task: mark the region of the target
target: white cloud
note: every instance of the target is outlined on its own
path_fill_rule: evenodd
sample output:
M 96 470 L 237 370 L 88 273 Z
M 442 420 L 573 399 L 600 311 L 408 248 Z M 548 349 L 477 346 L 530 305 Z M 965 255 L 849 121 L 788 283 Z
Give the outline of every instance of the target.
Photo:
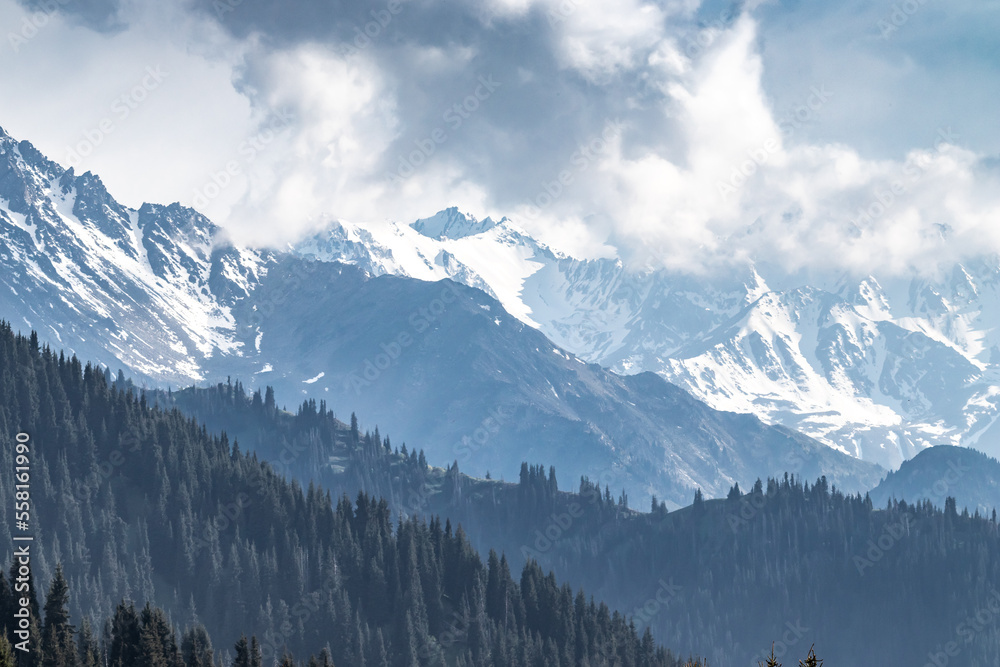
M 93 32 L 54 14 L 15 52 L 6 41 L 0 51 L 0 125 L 19 138 L 28 139 L 52 159 L 64 165 L 75 162 L 74 153 L 80 157 L 77 173 L 90 169 L 99 174 L 117 198 L 133 206 L 145 201 L 184 201 L 201 181 L 200 170 L 215 163 L 229 145 L 235 146 L 253 122 L 252 105 L 232 87 L 233 68 L 239 57 L 239 47 L 217 30 L 178 14 L 171 19 L 152 15 L 126 31 L 108 35 Z M 29 14 L 11 0 L 0 1 L 0 24 L 19 27 Z M 187 37 L 205 46 L 213 40 L 230 45 L 209 57 L 186 45 Z M 150 80 L 147 67 L 160 73 L 159 81 Z
M 633 68 L 647 51 L 652 48 L 663 38 L 665 14 L 655 5 L 637 0 L 623 0 L 611 8 L 604 2 L 583 0 L 552 2 L 547 9 L 547 15 L 557 35 L 558 55 L 565 66 L 578 70 L 590 79 L 598 82 L 606 81 L 620 70 Z
M 796 135 L 796 117 L 775 114 L 762 86 L 763 65 L 757 47 L 757 21 L 745 16 L 711 40 L 711 49 L 699 59 L 682 63 L 676 49 L 667 49 L 662 77 L 675 104 L 670 115 L 687 143 L 680 157 L 619 143 L 602 155 L 580 189 L 587 197 L 567 197 L 555 203 L 542 219 L 542 225 L 562 218 L 610 220 L 616 242 L 627 257 L 641 264 L 660 263 L 680 271 L 700 273 L 730 262 L 751 259 L 777 262 L 793 270 L 809 267 L 866 272 L 877 268 L 884 272 L 933 271 L 940 264 L 1000 248 L 1000 196 L 995 175 L 980 168 L 980 155 L 957 146 L 946 128 L 927 138 L 927 148 L 917 149 L 897 160 L 865 158 L 858 150 L 841 144 L 809 144 Z M 799 119 L 818 114 L 834 95 L 818 84 L 802 92 Z
M 0 124 L 60 162 L 145 75 L 147 64 L 170 73 L 81 163 L 101 174 L 114 195 L 133 206 L 144 200 L 195 204 L 243 241 L 281 243 L 329 216 L 355 220 L 414 219 L 450 205 L 495 216 L 512 214 L 535 234 L 583 253 L 606 254 L 608 238 L 626 258 L 697 272 L 745 258 L 854 270 L 877 266 L 901 272 L 984 250 L 999 250 L 997 175 L 962 138 L 941 142 L 925 116 L 904 116 L 891 130 L 909 136 L 909 150 L 881 156 L 870 150 L 872 131 L 855 137 L 822 129 L 853 114 L 861 125 L 895 119 L 883 106 L 896 93 L 853 96 L 831 55 L 831 40 L 845 42 L 875 25 L 871 9 L 839 10 L 819 35 L 818 19 L 806 16 L 795 36 L 772 4 L 738 16 L 709 16 L 698 30 L 692 22 L 697 0 L 653 3 L 631 0 L 612 6 L 587 0 L 498 0 L 488 5 L 407 6 L 369 44 L 350 55 L 334 39 L 281 34 L 264 21 L 232 35 L 208 16 L 136 0 L 119 12 L 128 29 L 101 35 L 54 16 L 21 49 L 0 54 Z M 851 60 L 852 76 L 884 84 L 898 78 L 930 84 L 929 65 L 888 45 L 870 43 Z M 815 66 L 813 79 L 794 72 L 794 54 L 775 55 L 775 45 L 791 45 Z M 0 20 L 17 27 L 26 15 L 12 0 L 0 0 Z M 422 13 L 447 11 L 459 17 L 447 24 Z M 905 28 L 922 35 L 921 15 Z M 957 83 L 950 108 L 962 106 Z M 350 35 L 355 15 L 341 32 Z
M 361 55 L 347 56 L 336 54 L 319 45 L 307 44 L 287 50 L 265 51 L 253 55 L 246 70 L 256 89 L 256 103 L 262 108 L 291 115 L 288 125 L 281 125 L 277 138 L 243 162 L 253 187 L 222 216 L 240 222 L 233 230 L 238 237 L 251 241 L 286 241 L 324 215 L 345 216 L 355 213 L 348 200 L 359 199 L 377 200 L 382 191 L 377 181 L 378 159 L 393 136 L 397 122 L 393 99 L 377 69 Z

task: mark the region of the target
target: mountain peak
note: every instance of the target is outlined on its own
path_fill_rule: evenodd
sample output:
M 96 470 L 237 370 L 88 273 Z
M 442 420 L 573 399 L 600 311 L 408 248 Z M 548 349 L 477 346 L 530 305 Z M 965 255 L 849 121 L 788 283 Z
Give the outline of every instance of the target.
M 488 217 L 480 221 L 468 214 L 460 212 L 456 206 L 441 211 L 431 217 L 420 219 L 410 225 L 414 229 L 422 235 L 438 240 L 451 239 L 458 239 L 476 235 L 494 228 L 498 223 Z

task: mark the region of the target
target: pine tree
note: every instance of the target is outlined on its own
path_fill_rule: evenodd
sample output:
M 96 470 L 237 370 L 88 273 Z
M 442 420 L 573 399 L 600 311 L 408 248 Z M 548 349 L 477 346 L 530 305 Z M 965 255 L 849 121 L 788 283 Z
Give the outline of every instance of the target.
M 77 648 L 74 642 L 74 627 L 69 623 L 68 602 L 68 585 L 64 576 L 61 564 L 58 564 L 50 586 L 44 609 L 45 613 L 45 621 L 42 633 L 42 667 L 78 667 Z
M 818 660 L 814 651 L 814 647 L 811 647 L 805 661 L 800 661 L 799 663 L 800 667 L 822 667 L 823 662 L 822 660 Z
M 244 634 L 238 641 L 234 647 L 235 653 L 236 653 L 231 667 L 251 667 L 250 652 L 249 642 Z
M 357 445 L 360 440 L 359 424 L 355 413 L 352 412 L 350 420 L 350 435 L 352 444 Z
M 181 647 L 183 659 L 187 667 L 213 667 L 213 651 L 211 642 L 205 627 L 199 624 L 188 629 L 184 634 Z
M 115 615 L 111 622 L 110 631 L 111 636 L 108 651 L 108 661 L 109 667 L 140 667 L 141 663 L 139 650 L 141 629 L 138 615 L 132 603 L 127 606 L 122 601 L 117 607 Z
M 948 496 L 945 501 L 945 507 L 944 511 L 946 517 L 951 518 L 957 517 L 957 505 L 955 497 Z
M 140 651 L 144 665 L 153 665 L 165 667 L 183 667 L 183 661 L 176 642 L 176 636 L 165 614 L 161 609 L 152 607 L 148 601 L 141 615 L 142 629 L 140 633 Z
M 13 647 L 4 634 L 0 632 L 0 667 L 15 667 L 16 665 Z
M 139 651 L 141 664 L 147 667 L 168 667 L 164 649 L 159 634 L 151 623 L 144 624 L 140 632 L 140 638 Z
M 387 649 L 385 645 L 383 633 L 381 628 L 377 628 L 376 632 L 374 656 L 375 661 L 375 667 L 390 667 Z
M 47 595 L 42 629 L 33 615 L 34 637 L 46 643 L 35 652 L 39 661 L 83 667 L 214 667 L 218 664 L 258 667 L 263 663 L 257 637 L 245 638 L 231 651 L 216 655 L 198 616 L 229 644 L 250 621 L 261 621 L 268 597 L 282 622 L 271 629 L 293 654 L 308 655 L 324 637 L 338 636 L 333 656 L 327 648 L 312 663 L 319 667 L 366 663 L 371 667 L 439 664 L 445 659 L 475 665 L 475 658 L 491 658 L 494 664 L 600 664 L 606 647 L 615 647 L 607 657 L 630 667 L 678 667 L 673 660 L 643 664 L 651 646 L 604 606 L 584 604 L 579 615 L 552 575 L 531 574 L 531 590 L 521 591 L 504 558 L 492 558 L 488 570 L 462 531 L 436 519 L 395 524 L 389 503 L 366 494 L 333 506 L 328 482 L 338 494 L 346 484 L 368 484 L 392 498 L 400 490 L 433 488 L 440 471 L 430 468 L 418 446 L 401 459 L 378 430 L 344 460 L 350 483 L 336 476 L 319 480 L 305 491 L 257 460 L 269 457 L 246 429 L 318 460 L 348 447 L 350 426 L 337 422 L 324 404 L 309 400 L 298 416 L 286 412 L 262 413 L 275 405 L 272 390 L 262 398 L 248 397 L 239 381 L 175 393 L 138 390 L 122 375 L 119 388 L 109 386 L 106 369 L 32 350 L 28 339 L 17 339 L 0 323 L 0 424 L 36 422 L 58 437 L 38 438 L 39 513 L 53 529 L 40 546 L 39 563 L 56 554 L 67 555 Z M 527 510 L 563 511 L 554 469 L 535 464 L 526 470 L 524 505 L 505 506 L 518 490 L 501 482 L 489 485 L 494 506 L 527 517 Z M 157 573 L 157 591 L 175 590 L 171 607 L 189 627 L 179 650 L 176 632 L 162 609 L 152 606 L 150 572 Z M 215 429 L 237 417 L 248 424 L 217 435 L 174 407 L 191 400 L 213 416 Z M 77 634 L 69 624 L 67 579 L 82 584 L 72 608 L 102 619 L 101 634 L 84 618 Z M 478 482 L 462 475 L 453 463 L 451 491 L 474 488 Z M 451 612 L 460 612 L 457 634 L 439 642 Z M 456 493 L 456 511 L 467 511 L 474 494 Z M 234 500 L 245 496 L 255 511 L 241 513 Z M 11 604 L 0 577 L 0 606 Z M 628 527 L 630 513 L 620 513 L 616 526 Z M 68 657 L 58 638 L 63 634 L 71 640 Z M 233 588 L 238 563 L 240 587 Z
M 96 637 L 94 636 L 89 617 L 84 617 L 78 637 L 78 650 L 80 667 L 99 667 L 102 663 L 101 657 Z
M 772 643 L 772 648 L 771 653 L 767 660 L 766 664 L 758 662 L 759 667 L 781 667 L 781 664 L 779 663 L 774 655 L 774 646 Z
M 405 620 L 405 635 L 407 651 L 406 662 L 406 667 L 420 667 L 419 651 L 420 641 L 415 632 L 411 616 L 407 610 Z
M 24 667 L 35 667 L 41 665 L 42 630 L 38 616 L 31 615 L 29 629 L 29 638 L 28 642 L 29 650 L 29 656 L 20 655 L 20 664 Z M 15 643 L 15 651 L 17 647 Z
M 262 667 L 262 651 L 255 635 L 251 637 L 250 654 L 250 667 Z

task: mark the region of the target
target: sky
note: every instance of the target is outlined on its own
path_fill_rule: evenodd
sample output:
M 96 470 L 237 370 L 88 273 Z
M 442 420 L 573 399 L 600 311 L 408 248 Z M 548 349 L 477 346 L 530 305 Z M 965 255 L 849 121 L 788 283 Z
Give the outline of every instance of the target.
M 66 166 L 97 172 L 115 197 L 129 206 L 179 201 L 208 215 L 240 243 L 283 245 L 333 219 L 409 222 L 453 205 L 478 216 L 509 217 L 536 236 L 578 256 L 618 255 L 633 266 L 701 273 L 744 261 L 860 272 L 909 272 L 1000 249 L 1000 134 L 995 130 L 1000 92 L 1000 0 L 718 2 L 691 0 L 374 0 L 370 2 L 241 0 L 158 2 L 143 0 L 0 0 L 0 127 Z

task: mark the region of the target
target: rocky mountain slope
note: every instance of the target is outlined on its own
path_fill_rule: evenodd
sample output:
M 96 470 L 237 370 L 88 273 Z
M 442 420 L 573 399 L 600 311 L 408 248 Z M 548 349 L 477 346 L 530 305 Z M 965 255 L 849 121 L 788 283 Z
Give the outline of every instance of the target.
M 436 239 L 411 231 L 432 244 L 450 243 L 452 236 L 481 251 L 485 269 L 463 272 L 464 261 L 426 244 L 402 245 L 379 261 L 421 262 L 426 271 L 414 277 L 388 276 L 388 264 L 377 268 L 363 239 L 326 237 L 325 246 L 280 253 L 234 247 L 205 217 L 178 205 L 129 208 L 119 205 L 92 173 L 78 176 L 45 159 L 29 144 L 0 133 L 0 256 L 7 270 L 0 279 L 0 314 L 16 327 L 37 329 L 45 342 L 130 373 L 152 385 L 187 385 L 235 376 L 252 386 L 270 384 L 283 396 L 323 398 L 342 415 L 356 409 L 441 463 L 458 459 L 470 473 L 513 477 L 523 459 L 556 465 L 572 480 L 584 475 L 630 493 L 636 505 L 655 494 L 675 505 L 688 502 L 695 486 L 712 495 L 724 494 L 731 484 L 790 471 L 814 478 L 822 473 L 847 491 L 868 488 L 880 477 L 880 470 L 785 429 L 766 426 L 751 416 L 717 412 L 654 374 L 618 375 L 586 362 L 525 324 L 526 311 L 507 311 L 515 282 L 500 281 L 536 261 L 524 254 L 528 239 L 506 222 L 478 221 L 463 235 L 466 218 L 424 220 L 422 229 Z M 428 283 L 439 266 L 484 291 L 452 282 Z M 333 251 L 354 256 L 360 268 L 314 258 Z
M 495 295 L 509 312 L 545 333 L 556 344 L 586 360 L 625 373 L 654 371 L 719 410 L 754 413 L 766 422 L 795 428 L 849 454 L 893 468 L 925 447 L 938 444 L 972 445 L 997 454 L 1000 450 L 996 424 L 1000 394 L 1000 290 L 1000 258 L 981 258 L 934 277 L 790 275 L 775 267 L 751 266 L 695 278 L 659 270 L 628 270 L 619 259 L 578 260 L 534 240 L 508 220 L 484 222 L 450 209 L 411 225 L 338 223 L 296 247 L 304 255 L 353 263 L 376 275 L 387 273 L 431 280 L 449 277 Z

